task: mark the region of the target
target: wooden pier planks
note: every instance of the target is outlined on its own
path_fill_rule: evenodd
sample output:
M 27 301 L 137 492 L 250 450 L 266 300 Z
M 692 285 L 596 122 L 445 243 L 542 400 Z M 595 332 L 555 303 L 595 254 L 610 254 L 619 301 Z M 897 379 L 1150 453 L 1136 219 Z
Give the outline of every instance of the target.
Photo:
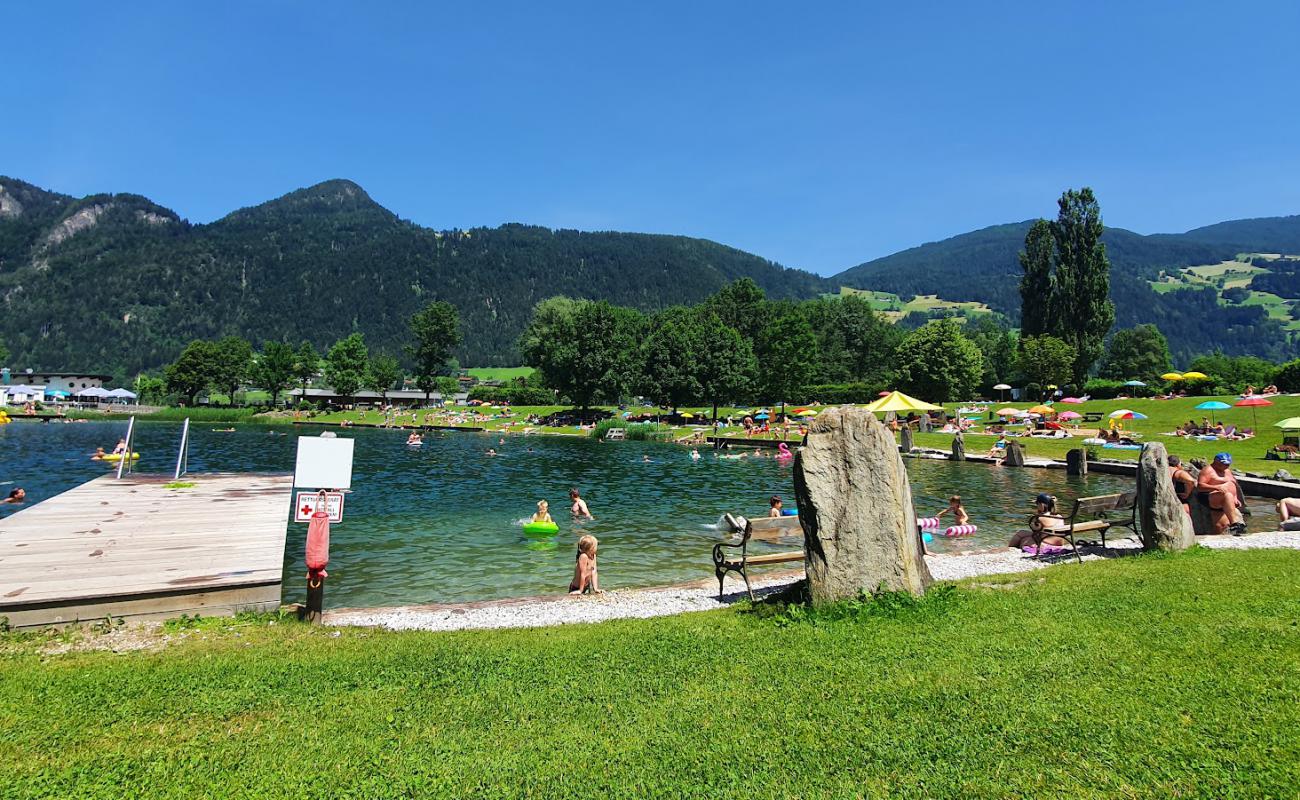
M 112 475 L 100 477 L 0 520 L 0 616 L 16 627 L 53 624 L 104 617 L 176 616 L 182 613 L 227 614 L 243 608 L 271 609 L 279 605 L 287 522 L 291 504 L 291 475 L 207 474 L 184 476 L 183 482 L 196 484 L 190 488 L 166 488 L 168 477 L 134 475 L 117 482 Z

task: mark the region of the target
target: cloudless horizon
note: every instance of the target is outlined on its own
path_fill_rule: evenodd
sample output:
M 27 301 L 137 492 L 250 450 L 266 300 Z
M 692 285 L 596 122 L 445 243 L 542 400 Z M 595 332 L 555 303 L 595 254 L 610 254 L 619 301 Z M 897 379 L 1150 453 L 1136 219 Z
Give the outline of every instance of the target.
M 1093 186 L 1108 224 L 1144 233 L 1177 232 L 1229 219 L 1300 214 L 1300 100 L 1293 38 L 1300 29 L 1300 5 L 1279 2 L 1226 4 L 1197 1 L 1063 6 L 938 3 L 919 8 L 840 3 L 800 8 L 778 3 L 532 4 L 277 2 L 8 5 L 0 10 L 9 67 L 0 72 L 0 172 L 66 194 L 137 192 L 199 223 L 331 178 L 349 178 L 399 216 L 433 228 L 493 226 L 512 221 L 551 227 L 679 234 L 706 238 L 825 275 L 904 249 L 991 225 L 1055 214 L 1055 200 L 1066 187 Z

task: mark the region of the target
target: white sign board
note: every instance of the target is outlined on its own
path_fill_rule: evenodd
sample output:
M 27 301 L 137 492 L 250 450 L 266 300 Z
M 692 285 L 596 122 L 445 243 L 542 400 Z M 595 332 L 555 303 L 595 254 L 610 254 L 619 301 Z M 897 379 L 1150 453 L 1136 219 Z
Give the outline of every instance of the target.
M 295 470 L 294 485 L 298 487 L 338 489 L 351 489 L 354 440 L 349 438 L 304 437 L 299 437 Z
M 298 492 L 295 508 L 295 522 L 309 522 L 319 505 L 319 492 Z M 324 508 L 331 523 L 341 522 L 343 517 L 344 495 L 340 492 L 326 492 Z

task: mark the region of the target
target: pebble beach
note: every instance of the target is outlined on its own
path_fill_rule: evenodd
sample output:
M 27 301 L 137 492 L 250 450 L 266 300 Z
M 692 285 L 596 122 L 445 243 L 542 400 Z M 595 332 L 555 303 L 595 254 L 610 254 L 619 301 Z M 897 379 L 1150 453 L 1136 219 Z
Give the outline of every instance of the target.
M 676 586 L 605 591 L 602 595 L 574 596 L 562 595 L 460 604 L 420 605 L 365 609 L 343 609 L 327 613 L 323 622 L 330 625 L 380 627 L 395 630 L 451 631 L 455 630 L 538 627 L 654 617 L 719 609 L 746 598 L 743 582 L 737 576 L 728 576 L 724 597 L 719 600 L 714 579 Z M 988 575 L 1029 572 L 1073 562 L 1073 555 L 1033 557 L 1007 548 L 966 553 L 925 556 L 927 564 L 936 581 L 954 581 Z M 1245 537 L 1218 536 L 1198 537 L 1198 544 L 1211 549 L 1300 548 L 1300 532 L 1259 532 Z M 787 570 L 777 573 L 769 573 L 752 582 L 757 597 L 779 592 L 803 577 L 802 570 Z M 1083 561 L 1123 556 L 1138 549 L 1137 539 L 1127 538 L 1108 541 L 1108 548 L 1081 548 Z

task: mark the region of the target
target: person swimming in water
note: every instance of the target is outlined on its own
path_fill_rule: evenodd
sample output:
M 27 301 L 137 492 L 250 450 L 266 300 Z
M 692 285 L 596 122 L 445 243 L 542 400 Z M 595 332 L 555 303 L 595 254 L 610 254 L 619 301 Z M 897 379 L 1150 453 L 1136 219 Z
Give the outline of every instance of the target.
M 6 498 L 0 501 L 0 504 L 24 504 L 26 497 L 25 489 L 18 487 L 11 490 Z
M 95 453 L 90 456 L 91 460 L 103 460 L 107 454 L 103 447 L 97 447 Z
M 486 453 L 486 455 L 490 457 L 497 456 L 498 454 L 496 450 L 490 447 Z
M 690 456 L 693 460 L 698 460 L 701 458 L 701 454 L 699 453 L 698 449 L 692 449 Z
M 549 513 L 549 505 L 547 500 L 540 500 L 537 504 L 538 511 L 533 514 L 530 520 L 531 523 L 552 523 L 553 519 Z
M 581 498 L 578 488 L 571 488 L 569 492 L 569 496 L 572 503 L 571 510 L 575 519 L 594 519 L 585 500 Z
M 783 500 L 778 496 L 772 495 L 769 500 L 770 508 L 768 514 L 768 518 L 775 518 L 783 516 L 782 508 L 783 506 Z

